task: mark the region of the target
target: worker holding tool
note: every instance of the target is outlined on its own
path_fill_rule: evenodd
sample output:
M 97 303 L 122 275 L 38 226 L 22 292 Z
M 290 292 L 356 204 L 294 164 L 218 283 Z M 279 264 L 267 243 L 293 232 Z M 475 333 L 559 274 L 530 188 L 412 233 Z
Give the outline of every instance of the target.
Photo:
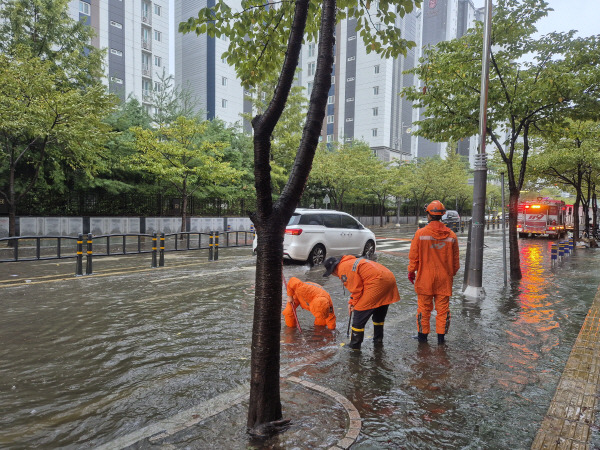
M 326 326 L 331 330 L 336 329 L 336 318 L 331 298 L 327 292 L 318 284 L 307 282 L 303 282 L 292 276 L 287 284 L 287 304 L 283 312 L 287 327 L 295 327 L 297 324 L 297 318 L 294 312 L 298 305 L 302 308 L 311 312 L 315 316 L 314 326 Z
M 328 258 L 324 264 L 326 271 L 323 276 L 333 274 L 341 279 L 344 286 L 352 293 L 348 303 L 348 311 L 351 316 L 353 312 L 351 340 L 349 346 L 353 349 L 360 349 L 364 336 L 364 329 L 367 322 L 372 317 L 374 329 L 373 342 L 380 345 L 383 341 L 383 328 L 389 305 L 400 300 L 395 277 L 389 269 L 378 263 L 362 257 L 358 258 L 348 255 L 336 258 L 332 257 Z
M 439 345 L 445 343 L 445 335 L 448 331 L 450 323 L 449 299 L 452 294 L 453 279 L 460 267 L 458 241 L 455 233 L 442 223 L 441 219 L 446 210 L 443 204 L 439 200 L 434 200 L 426 207 L 427 217 L 429 222 L 427 226 L 417 230 L 412 240 L 409 255 L 408 278 L 410 282 L 414 284 L 418 302 L 417 311 L 417 323 L 418 333 L 417 338 L 419 342 L 427 342 L 427 338 L 430 331 L 430 319 L 435 301 L 436 317 L 436 331 Z

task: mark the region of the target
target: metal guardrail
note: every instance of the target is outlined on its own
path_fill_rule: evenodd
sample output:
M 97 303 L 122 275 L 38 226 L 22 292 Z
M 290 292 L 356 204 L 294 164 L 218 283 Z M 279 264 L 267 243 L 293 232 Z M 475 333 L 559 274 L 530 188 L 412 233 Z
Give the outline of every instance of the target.
M 190 232 L 139 234 L 126 233 L 116 234 L 106 234 L 93 236 L 90 232 L 87 236 L 80 234 L 76 237 L 72 236 L 24 236 L 0 238 L 0 262 L 12 262 L 76 258 L 76 264 L 75 275 L 79 276 L 83 275 L 83 257 L 86 256 L 86 275 L 91 275 L 93 271 L 93 261 L 94 257 L 122 255 L 145 254 L 152 253 L 151 268 L 163 267 L 165 260 L 164 253 L 169 252 L 200 250 L 208 250 L 208 261 L 217 261 L 220 240 L 225 248 L 244 247 L 251 246 L 254 238 L 254 231 L 212 231 L 207 233 L 197 232 Z M 34 245 L 23 245 L 23 242 L 34 241 Z M 69 242 L 68 250 L 63 248 L 65 242 Z M 2 247 L 5 242 L 7 247 Z

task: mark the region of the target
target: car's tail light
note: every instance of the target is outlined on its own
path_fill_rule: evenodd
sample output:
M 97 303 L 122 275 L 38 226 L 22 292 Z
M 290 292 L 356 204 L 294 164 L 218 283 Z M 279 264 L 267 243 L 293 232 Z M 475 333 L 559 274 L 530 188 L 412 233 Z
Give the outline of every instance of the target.
M 303 230 L 299 228 L 292 228 L 290 229 L 286 229 L 285 234 L 291 235 L 293 236 L 297 236 L 301 234 Z

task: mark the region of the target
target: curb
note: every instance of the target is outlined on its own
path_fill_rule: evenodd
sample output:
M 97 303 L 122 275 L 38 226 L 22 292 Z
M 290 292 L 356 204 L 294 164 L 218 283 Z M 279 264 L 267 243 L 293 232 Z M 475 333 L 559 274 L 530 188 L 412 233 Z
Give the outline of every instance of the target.
M 600 385 L 600 348 L 598 344 L 600 336 L 600 286 L 569 356 L 547 413 L 539 429 L 531 448 L 535 450 L 541 449 L 574 448 L 590 448 L 591 430 L 594 420 L 594 415 L 598 402 L 597 392 Z

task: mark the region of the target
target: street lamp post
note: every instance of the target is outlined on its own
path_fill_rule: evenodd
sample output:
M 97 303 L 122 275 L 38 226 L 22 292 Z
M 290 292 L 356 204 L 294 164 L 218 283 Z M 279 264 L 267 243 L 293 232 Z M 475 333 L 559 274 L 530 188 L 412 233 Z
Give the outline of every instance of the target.
M 482 285 L 483 249 L 484 245 L 484 220 L 487 178 L 487 156 L 485 152 L 487 121 L 487 112 L 491 34 L 492 0 L 486 0 L 484 30 L 481 83 L 479 126 L 480 143 L 478 153 L 475 158 L 474 174 L 473 209 L 471 224 L 471 239 L 469 247 L 469 267 L 465 268 L 468 272 L 466 279 L 466 286 L 463 292 L 466 298 L 478 299 L 485 296 L 485 291 Z

